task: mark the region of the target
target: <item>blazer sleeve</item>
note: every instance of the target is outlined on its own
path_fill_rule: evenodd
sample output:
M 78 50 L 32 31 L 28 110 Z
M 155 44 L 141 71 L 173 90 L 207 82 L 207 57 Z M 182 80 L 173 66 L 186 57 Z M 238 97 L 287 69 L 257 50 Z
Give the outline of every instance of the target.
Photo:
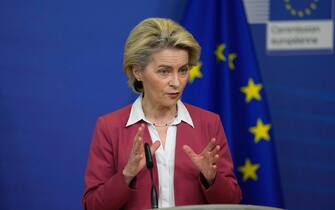
M 112 141 L 113 136 L 113 132 L 108 132 L 104 119 L 101 116 L 97 121 L 91 145 L 85 175 L 85 188 L 82 202 L 85 210 L 105 210 L 120 209 L 127 201 L 132 190 L 126 183 L 123 176 L 122 171 L 117 171 L 114 157 Z
M 224 131 L 220 118 L 217 114 L 214 123 L 210 126 L 212 127 L 214 136 L 210 138 L 215 137 L 217 141 L 221 148 L 219 152 L 219 157 L 220 157 L 219 161 L 217 165 L 218 167 L 216 177 L 214 182 L 209 188 L 205 188 L 202 184 L 202 189 L 208 203 L 226 203 L 235 204 L 240 203 L 242 198 L 241 191 L 236 178 L 234 174 L 234 168 L 232 159 L 230 153 L 229 148 Z

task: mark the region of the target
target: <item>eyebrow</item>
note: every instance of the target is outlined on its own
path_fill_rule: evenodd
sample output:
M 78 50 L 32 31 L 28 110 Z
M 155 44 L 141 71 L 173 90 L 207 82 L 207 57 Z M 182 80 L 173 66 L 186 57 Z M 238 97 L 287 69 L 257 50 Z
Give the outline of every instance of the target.
M 159 67 L 163 67 L 171 69 L 173 67 L 169 65 L 165 65 L 163 64 L 158 66 Z M 187 64 L 182 65 L 179 69 L 184 67 L 189 66 L 188 62 Z

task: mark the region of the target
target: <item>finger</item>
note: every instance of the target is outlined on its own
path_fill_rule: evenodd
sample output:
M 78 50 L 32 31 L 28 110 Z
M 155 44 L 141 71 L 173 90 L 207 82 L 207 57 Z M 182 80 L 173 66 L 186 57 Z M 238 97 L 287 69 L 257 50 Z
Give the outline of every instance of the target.
M 217 153 L 219 152 L 221 147 L 218 145 L 216 145 L 216 146 L 211 152 L 212 156 L 213 155 L 219 154 Z
M 220 150 L 220 146 L 218 145 L 216 145 L 212 151 L 207 151 L 207 153 L 205 153 L 209 158 L 213 158 L 217 153 L 218 155 L 218 153 Z
M 141 137 L 139 137 L 139 146 L 138 151 L 137 149 L 138 154 L 144 154 L 144 145 L 143 138 Z
M 212 138 L 204 150 L 205 151 L 212 151 L 213 149 L 214 147 L 215 149 L 216 143 L 216 139 L 214 138 Z
M 214 163 L 216 166 L 216 164 L 219 159 L 219 155 L 217 153 L 212 159 L 211 161 L 213 165 Z
M 137 156 L 136 154 L 134 159 L 136 163 L 137 165 L 139 161 L 142 160 L 143 156 L 144 158 L 144 154 L 137 154 Z
M 138 129 L 135 135 L 133 144 L 134 146 L 139 142 L 137 142 L 140 137 L 142 137 L 142 135 L 143 129 L 142 124 Z
M 207 156 L 210 162 L 212 162 L 217 161 L 215 160 L 219 158 L 219 154 L 218 153 L 220 149 L 220 146 L 218 145 L 211 151 L 213 152 L 207 152 L 207 155 L 209 156 Z
M 217 164 L 216 163 L 219 159 L 219 154 L 216 154 L 212 152 L 207 152 L 206 158 L 208 162 L 209 165 Z
M 188 145 L 184 145 L 183 148 L 184 151 L 193 161 L 194 159 L 197 155 Z
M 136 154 L 142 153 L 140 152 L 143 150 L 142 146 L 143 148 L 143 142 L 142 137 L 138 137 L 135 141 L 133 148 L 133 152 Z
M 139 152 L 141 147 L 143 143 L 142 141 L 143 137 L 141 136 L 143 136 L 143 132 L 144 126 L 142 123 L 141 125 L 138 129 L 134 139 L 133 146 L 133 151 L 135 152 Z
M 152 156 L 153 154 L 154 156 L 154 154 L 158 148 L 159 148 L 161 144 L 160 145 L 160 141 L 155 141 L 151 146 L 150 148 Z

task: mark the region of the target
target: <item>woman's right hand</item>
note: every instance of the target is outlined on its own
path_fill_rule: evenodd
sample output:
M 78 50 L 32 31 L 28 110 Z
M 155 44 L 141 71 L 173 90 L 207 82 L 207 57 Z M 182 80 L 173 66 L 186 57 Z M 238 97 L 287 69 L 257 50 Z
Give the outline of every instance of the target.
M 133 145 L 129 158 L 128 162 L 125 167 L 123 171 L 123 174 L 125 178 L 126 183 L 129 185 L 129 184 L 136 175 L 143 169 L 146 164 L 146 162 L 144 150 L 143 137 L 143 133 L 145 126 L 144 124 L 140 124 L 142 125 L 139 127 L 134 139 Z M 160 141 L 156 141 L 150 146 L 151 154 L 153 155 L 160 145 Z

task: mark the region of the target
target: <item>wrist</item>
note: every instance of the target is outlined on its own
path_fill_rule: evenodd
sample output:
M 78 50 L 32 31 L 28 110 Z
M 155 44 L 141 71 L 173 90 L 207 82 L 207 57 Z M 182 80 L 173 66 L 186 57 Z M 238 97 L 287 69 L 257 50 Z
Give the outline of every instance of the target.
M 130 184 L 134 177 L 135 176 L 130 175 L 126 170 L 125 168 L 122 172 L 122 173 L 124 177 L 124 179 L 128 186 Z
M 215 181 L 216 176 L 212 177 L 214 178 L 209 178 L 205 177 L 203 173 L 200 173 L 200 180 L 203 186 L 207 189 L 211 186 L 212 186 Z

